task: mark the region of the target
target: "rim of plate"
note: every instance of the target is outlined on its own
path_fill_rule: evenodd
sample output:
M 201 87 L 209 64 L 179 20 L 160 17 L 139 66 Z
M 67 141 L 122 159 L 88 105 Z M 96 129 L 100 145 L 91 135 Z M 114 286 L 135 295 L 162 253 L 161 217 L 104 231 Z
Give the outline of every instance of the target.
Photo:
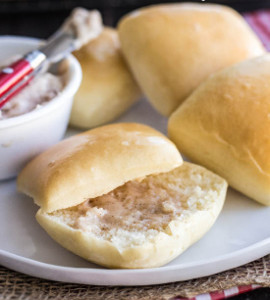
M 173 280 L 169 279 L 168 281 L 159 281 L 156 277 L 160 274 L 178 270 L 181 271 L 193 268 L 200 268 L 215 265 L 217 271 L 213 272 L 210 272 L 202 276 L 207 276 L 239 266 L 259 258 L 270 253 L 270 237 L 249 246 L 233 252 L 215 257 L 216 258 L 202 260 L 195 263 L 185 263 L 177 265 L 167 266 L 157 268 L 143 269 L 108 269 L 73 267 L 66 267 L 42 262 L 5 251 L 0 249 L 0 263 L 2 258 L 9 258 L 13 260 L 35 268 L 34 271 L 45 270 L 53 270 L 58 272 L 54 278 L 47 276 L 41 276 L 37 275 L 37 272 L 24 272 L 26 274 L 50 280 L 77 283 L 85 283 L 99 285 L 120 285 L 124 286 L 135 285 L 141 285 L 158 284 L 184 280 L 198 278 L 195 276 L 188 277 L 184 279 L 178 279 L 182 276 L 176 276 Z M 155 274 L 155 278 L 151 281 L 152 283 L 147 282 L 147 283 L 142 282 L 138 283 L 121 283 L 121 280 L 114 278 L 113 283 L 104 284 L 97 283 L 94 278 L 87 278 L 91 280 L 80 281 L 82 280 L 62 280 L 58 277 L 60 272 L 68 272 L 73 275 L 81 274 L 95 275 L 103 275 L 108 274 L 116 276 L 123 275 L 148 275 Z M 238 260 L 238 263 L 228 264 L 227 267 L 217 267 L 219 263 L 231 261 L 239 258 L 243 258 Z M 255 253 L 251 259 L 243 259 L 247 253 Z M 259 249 L 264 249 L 259 253 L 255 251 Z M 24 273 L 23 271 L 13 268 L 15 270 Z M 7 267 L 10 264 L 3 264 Z M 183 275 L 180 272 L 179 275 Z

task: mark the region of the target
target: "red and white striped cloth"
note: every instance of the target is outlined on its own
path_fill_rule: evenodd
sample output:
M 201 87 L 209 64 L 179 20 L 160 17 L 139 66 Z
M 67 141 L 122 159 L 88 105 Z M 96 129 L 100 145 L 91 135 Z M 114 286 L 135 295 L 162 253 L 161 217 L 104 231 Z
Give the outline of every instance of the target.
M 270 50 L 270 10 L 260 10 L 262 11 L 258 11 L 244 14 L 245 19 L 249 24 L 257 35 L 261 40 L 267 50 Z
M 261 287 L 258 285 L 246 285 L 248 286 L 243 286 L 235 287 L 225 290 L 221 291 L 217 291 L 209 293 L 199 295 L 195 297 L 190 298 L 176 297 L 172 298 L 171 300 L 216 300 L 220 300 L 225 299 L 247 292 L 254 290 Z
M 260 39 L 267 50 L 270 51 L 270 10 L 255 11 L 257 12 L 246 13 L 243 15 L 245 19 Z M 197 296 L 192 298 L 174 297 L 172 300 L 218 300 L 226 299 L 240 294 L 254 290 L 261 287 L 258 285 L 248 285 L 246 286 L 240 286 L 231 288 L 226 290 L 203 294 Z

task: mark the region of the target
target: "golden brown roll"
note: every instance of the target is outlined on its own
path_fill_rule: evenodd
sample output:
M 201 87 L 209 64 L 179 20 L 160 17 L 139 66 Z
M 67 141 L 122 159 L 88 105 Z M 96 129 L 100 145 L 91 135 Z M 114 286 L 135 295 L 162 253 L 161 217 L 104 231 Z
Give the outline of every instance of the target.
M 216 73 L 203 82 L 177 110 L 173 113 L 169 120 L 168 134 L 172 140 L 184 154 L 194 161 L 212 170 L 226 179 L 231 186 L 255 200 L 266 205 L 270 205 L 270 84 L 270 54 L 260 57 L 245 61 Z
M 79 50 L 74 52 L 74 54 L 81 64 L 83 75 L 82 83 L 74 99 L 70 120 L 70 124 L 76 127 L 83 128 L 89 128 L 98 126 L 114 120 L 127 110 L 135 102 L 139 99 L 141 93 L 139 88 L 123 59 L 120 48 L 118 35 L 117 31 L 111 28 L 105 28 L 101 34 L 95 39 L 90 42 Z
M 161 114 L 169 116 L 208 75 L 225 67 L 246 59 L 263 54 L 265 50 L 260 42 L 241 16 L 234 10 L 226 6 L 207 4 L 200 4 L 182 3 L 180 4 L 156 5 L 134 11 L 121 20 L 118 27 L 122 50 L 138 83 L 152 104 Z
M 41 206 L 36 216 L 37 220 L 53 239 L 69 250 L 86 259 L 107 267 L 118 268 L 147 268 L 160 266 L 172 260 L 206 233 L 213 224 L 221 210 L 226 194 L 227 184 L 225 180 L 202 167 L 184 162 L 175 145 L 164 136 L 152 128 L 138 124 L 115 124 L 98 128 L 62 141 L 30 162 L 18 177 L 18 189 L 34 198 L 35 202 Z

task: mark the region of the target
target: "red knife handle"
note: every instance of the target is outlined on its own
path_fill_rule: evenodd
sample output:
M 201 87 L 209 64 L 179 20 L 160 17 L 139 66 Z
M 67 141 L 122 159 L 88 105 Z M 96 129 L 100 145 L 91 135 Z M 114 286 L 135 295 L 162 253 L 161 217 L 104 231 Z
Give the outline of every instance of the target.
M 3 69 L 2 70 L 0 74 L 0 97 L 2 96 L 17 83 L 24 77 L 33 71 L 33 69 L 30 62 L 26 59 L 22 59 L 18 61 Z
M 41 70 L 43 65 L 46 60 L 46 55 L 42 52 L 38 50 L 34 50 L 25 55 L 23 58 L 15 62 L 9 66 L 4 68 L 0 72 L 0 110 L 7 101 L 8 101 L 20 90 L 29 83 L 31 77 L 35 76 L 38 71 Z
M 2 99 L 0 99 L 0 109 L 14 96 L 22 89 L 27 85 L 31 82 L 30 81 L 35 77 L 31 74 L 27 76 L 21 81 L 20 82 L 18 87 L 9 89 L 9 91 L 7 92 L 5 97 L 2 97 Z

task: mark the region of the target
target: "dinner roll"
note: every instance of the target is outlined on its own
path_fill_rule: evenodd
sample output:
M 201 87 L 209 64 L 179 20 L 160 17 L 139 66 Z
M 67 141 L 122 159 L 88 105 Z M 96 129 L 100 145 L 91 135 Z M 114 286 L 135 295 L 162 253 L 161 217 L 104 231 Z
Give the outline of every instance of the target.
M 73 53 L 79 61 L 82 67 L 83 77 L 81 85 L 74 99 L 70 120 L 70 124 L 76 127 L 83 128 L 91 128 L 111 121 L 117 118 L 129 108 L 133 104 L 138 100 L 141 95 L 140 90 L 122 57 L 119 42 L 118 34 L 116 30 L 112 28 L 105 28 L 101 34 L 95 39 L 90 42 L 79 50 Z
M 78 206 L 49 213 L 39 210 L 37 214 L 37 220 L 53 239 L 74 253 L 88 260 L 107 267 L 116 268 L 148 268 L 161 266 L 169 262 L 204 235 L 213 224 L 221 210 L 226 192 L 226 184 L 224 180 L 203 168 L 189 163 L 186 163 L 170 172 L 156 175 L 151 175 L 139 182 L 135 180 L 129 182 L 106 195 L 87 200 Z
M 232 9 L 222 5 L 181 3 L 182 4 L 156 5 L 136 10 L 122 19 L 118 27 L 122 50 L 141 88 L 155 108 L 163 115 L 169 116 L 208 75 L 220 69 L 251 57 L 262 55 L 265 51 L 261 43 L 240 15 Z
M 169 120 L 168 132 L 170 137 L 184 154 L 194 161 L 203 165 L 224 177 L 232 187 L 263 204 L 270 205 L 270 89 L 270 54 L 242 62 L 212 75 L 194 91 L 186 101 L 174 112 Z
M 160 266 L 172 260 L 209 230 L 220 212 L 224 202 L 227 186 L 225 180 L 202 167 L 188 163 L 184 163 L 175 145 L 164 136 L 150 127 L 138 124 L 114 124 L 95 129 L 68 139 L 61 142 L 36 158 L 23 170 L 18 179 L 18 189 L 34 198 L 35 202 L 41 206 L 36 216 L 37 220 L 53 239 L 72 252 L 92 262 L 111 268 L 147 268 Z

